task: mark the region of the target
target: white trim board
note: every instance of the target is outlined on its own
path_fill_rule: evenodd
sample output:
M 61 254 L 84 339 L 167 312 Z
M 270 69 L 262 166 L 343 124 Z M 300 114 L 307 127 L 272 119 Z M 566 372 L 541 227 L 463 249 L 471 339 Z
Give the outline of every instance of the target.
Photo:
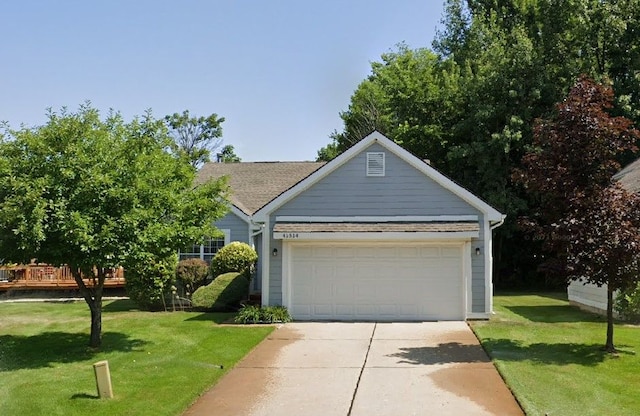
M 479 232 L 475 231 L 469 231 L 465 232 L 273 232 L 273 240 L 296 241 L 314 240 L 317 241 L 351 241 L 355 240 L 362 241 L 431 241 L 454 240 L 465 240 L 479 237 Z
M 270 248 L 269 227 L 269 223 L 268 218 L 264 225 L 264 230 L 268 232 L 263 232 L 262 241 L 262 267 L 261 302 L 262 306 L 269 306 L 270 296 L 269 297 L 270 288 L 269 284 L 270 278 L 270 255 L 271 257 Z
M 493 277 L 492 273 L 493 269 L 492 262 L 492 240 L 491 236 L 492 230 L 488 219 L 485 219 L 483 228 L 484 252 L 484 267 L 485 299 L 484 308 L 486 313 L 490 313 L 493 312 Z
M 321 223 L 340 223 L 344 222 L 349 223 L 370 222 L 374 223 L 393 222 L 463 222 L 478 221 L 478 215 L 440 215 L 436 216 L 276 216 L 275 222 L 285 222 L 289 223 L 298 222 Z

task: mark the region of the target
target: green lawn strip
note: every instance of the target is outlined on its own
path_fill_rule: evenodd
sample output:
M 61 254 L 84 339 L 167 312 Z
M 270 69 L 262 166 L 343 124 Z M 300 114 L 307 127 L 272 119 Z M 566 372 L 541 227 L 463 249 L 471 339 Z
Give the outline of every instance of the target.
M 556 294 L 509 294 L 494 296 L 495 315 L 488 321 L 474 321 L 471 325 L 507 383 L 528 415 L 635 415 L 640 414 L 640 353 L 640 328 L 620 323 L 615 326 L 614 341 L 620 352 L 617 356 L 608 355 L 601 350 L 605 340 L 606 323 L 603 317 L 581 311 L 569 305 L 565 296 Z
M 272 331 L 274 327 L 222 326 L 217 324 L 231 318 L 233 314 L 216 314 L 192 312 L 152 313 L 135 310 L 129 301 L 116 301 L 112 303 L 105 302 L 103 320 L 103 346 L 98 353 L 87 349 L 89 330 L 89 310 L 84 302 L 59 304 L 51 303 L 0 303 L 0 415 L 18 415 L 38 414 L 55 415 L 179 415 L 201 394 L 213 384 Z M 92 364 L 108 359 L 115 398 L 110 400 L 98 400 Z

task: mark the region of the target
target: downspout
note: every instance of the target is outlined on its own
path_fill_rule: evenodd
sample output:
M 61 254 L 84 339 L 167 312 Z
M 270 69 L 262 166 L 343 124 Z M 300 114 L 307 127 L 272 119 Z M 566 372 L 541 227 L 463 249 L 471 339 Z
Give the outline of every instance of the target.
M 503 214 L 501 220 L 494 224 L 490 226 L 490 230 L 493 230 L 498 227 L 502 225 L 503 225 L 504 222 L 506 218 L 506 216 L 507 215 Z
M 251 225 L 259 227 L 260 228 L 256 228 L 250 229 L 251 235 L 250 233 L 251 238 L 252 238 L 264 232 L 264 224 L 258 223 L 253 223 L 252 219 L 251 221 Z
M 249 240 L 253 249 L 256 250 L 255 241 L 255 237 L 263 232 L 264 224 L 257 224 L 253 222 L 252 216 L 248 216 L 248 222 Z M 255 292 L 257 289 L 257 278 L 253 288 Z M 261 273 L 262 275 L 262 270 Z
M 489 307 L 490 314 L 494 314 L 493 303 L 494 284 L 493 281 L 493 254 L 488 252 L 488 255 L 491 259 L 491 264 L 490 268 L 491 278 L 490 290 Z M 506 214 L 502 214 L 501 220 L 489 226 L 491 232 L 492 231 L 497 228 L 503 224 L 506 218 Z M 490 238 L 489 241 L 493 241 Z

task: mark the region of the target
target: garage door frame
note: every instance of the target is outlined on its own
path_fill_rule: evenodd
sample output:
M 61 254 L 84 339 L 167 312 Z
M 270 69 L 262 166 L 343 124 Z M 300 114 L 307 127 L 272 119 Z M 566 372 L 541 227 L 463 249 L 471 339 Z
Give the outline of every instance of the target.
M 292 280 L 294 277 L 291 272 L 292 268 L 292 247 L 299 246 L 336 245 L 363 244 L 371 245 L 374 244 L 384 245 L 396 244 L 413 244 L 422 246 L 439 247 L 445 246 L 454 247 L 461 247 L 462 257 L 461 278 L 462 298 L 461 312 L 463 319 L 467 319 L 471 306 L 472 274 L 471 263 L 471 243 L 470 239 L 456 239 L 458 240 L 418 241 L 412 241 L 408 240 L 391 242 L 393 241 L 351 240 L 332 241 L 304 240 L 283 240 L 282 251 L 282 302 L 284 306 L 291 310 L 292 302 Z

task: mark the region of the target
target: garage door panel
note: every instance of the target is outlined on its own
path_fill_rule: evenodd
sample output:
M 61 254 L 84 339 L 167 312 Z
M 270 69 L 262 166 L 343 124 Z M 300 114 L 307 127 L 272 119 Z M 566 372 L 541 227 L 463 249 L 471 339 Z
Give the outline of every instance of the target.
M 457 247 L 443 247 L 441 253 L 441 257 L 442 257 L 453 258 L 451 257 L 459 258 L 461 253 L 461 249 Z
M 355 249 L 352 247 L 343 247 L 335 249 L 334 253 L 335 257 L 340 258 L 353 258 L 355 254 Z
M 420 256 L 420 252 L 418 247 L 399 247 L 397 250 L 397 256 L 401 258 L 414 258 Z
M 292 316 L 296 319 L 409 320 L 464 319 L 462 264 L 462 246 L 437 246 L 413 244 L 379 245 L 363 243 L 347 245 L 294 245 L 290 247 L 291 268 L 290 275 Z
M 292 316 L 312 316 L 311 310 L 311 306 L 306 304 L 292 304 L 290 310 L 291 308 L 291 312 Z
M 352 319 L 355 315 L 354 314 L 354 306 L 351 304 L 336 304 L 335 307 L 335 312 L 337 316 L 351 317 Z
M 356 316 L 362 319 L 370 319 L 375 316 L 376 309 L 376 305 L 366 304 L 359 304 L 357 305 L 356 306 Z
M 422 257 L 432 257 L 436 258 L 440 256 L 440 247 L 421 247 L 419 252 L 419 256 Z
M 319 246 L 321 247 L 314 247 L 312 253 L 313 251 L 313 256 L 316 258 L 326 258 L 331 259 L 335 257 L 334 249 L 331 247 L 325 247 Z
M 334 314 L 333 307 L 332 305 L 322 304 L 317 304 L 313 305 L 312 309 L 315 315 L 325 317 L 332 317 Z
M 333 284 L 334 290 L 334 296 L 333 303 L 337 304 L 341 303 L 345 304 L 349 304 L 353 302 L 353 300 L 356 295 L 356 287 L 352 284 L 345 284 L 345 282 L 337 282 Z

